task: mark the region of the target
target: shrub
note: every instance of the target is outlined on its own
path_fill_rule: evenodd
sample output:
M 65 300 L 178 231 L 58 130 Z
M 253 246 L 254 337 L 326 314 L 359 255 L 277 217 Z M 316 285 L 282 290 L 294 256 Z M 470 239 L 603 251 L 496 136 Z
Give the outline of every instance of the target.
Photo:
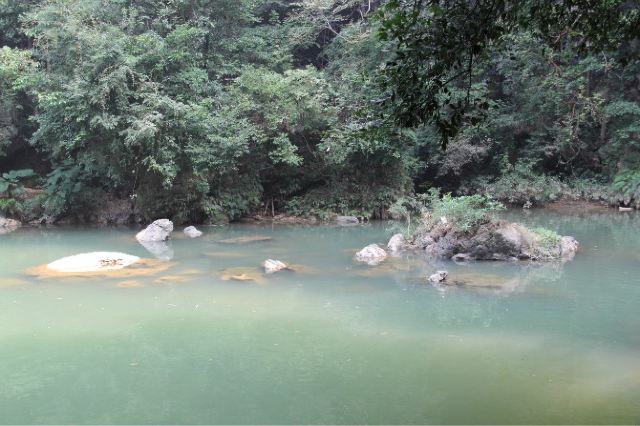
M 501 211 L 505 209 L 504 205 L 489 196 L 476 194 L 474 195 L 454 197 L 449 192 L 441 196 L 438 190 L 431 190 L 424 198 L 426 202 L 427 210 L 424 211 L 422 217 L 423 226 L 431 228 L 443 217 L 454 223 L 457 229 L 464 232 L 483 222 L 490 220 L 496 212 Z
M 549 250 L 555 247 L 560 240 L 561 236 L 554 231 L 540 227 L 529 229 L 538 237 L 537 244 L 546 250 Z
M 632 205 L 637 208 L 640 207 L 640 170 L 625 169 L 617 173 L 611 186 L 612 192 L 612 201 L 626 205 Z

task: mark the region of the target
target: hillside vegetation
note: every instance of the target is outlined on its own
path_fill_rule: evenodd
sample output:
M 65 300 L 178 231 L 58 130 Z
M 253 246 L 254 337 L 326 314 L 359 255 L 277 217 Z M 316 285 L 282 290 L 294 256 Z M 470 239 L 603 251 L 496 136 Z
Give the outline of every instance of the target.
M 252 213 L 311 215 L 352 214 L 373 218 L 389 217 L 394 207 L 434 188 L 456 195 L 487 195 L 514 205 L 529 206 L 566 197 L 596 200 L 617 205 L 640 206 L 640 48 L 634 24 L 640 8 L 634 1 L 576 2 L 569 16 L 542 9 L 520 9 L 513 4 L 544 6 L 544 0 L 483 2 L 314 0 L 0 0 L 0 214 L 36 221 L 66 220 L 125 222 L 167 217 L 177 222 L 221 223 Z M 594 12 L 617 23 L 593 20 Z

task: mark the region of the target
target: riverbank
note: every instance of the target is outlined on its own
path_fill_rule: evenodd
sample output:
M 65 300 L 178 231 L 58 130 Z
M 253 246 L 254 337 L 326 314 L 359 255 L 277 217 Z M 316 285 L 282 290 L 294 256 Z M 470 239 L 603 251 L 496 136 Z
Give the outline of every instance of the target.
M 33 207 L 41 201 L 43 194 L 41 190 L 26 188 L 26 191 L 16 200 L 26 207 L 7 211 L 3 215 L 0 211 L 0 216 L 19 221 L 23 224 L 38 225 L 59 224 L 63 225 L 84 224 L 141 225 L 148 222 L 131 201 L 108 196 L 100 198 L 83 213 L 55 216 L 44 214 L 41 208 Z M 183 224 L 204 225 L 222 225 L 230 222 L 253 223 L 293 224 L 312 224 L 333 223 L 340 214 L 328 212 L 324 212 L 320 217 L 316 216 L 294 215 L 279 211 L 275 211 L 271 214 L 265 214 L 262 208 L 232 220 L 224 217 L 217 221 L 199 221 L 191 222 L 187 220 L 175 221 L 179 225 Z M 612 211 L 619 208 L 601 201 L 596 201 L 584 198 L 567 198 L 540 204 L 526 209 L 526 211 L 547 210 L 570 214 L 577 213 L 592 213 Z M 371 218 L 361 215 L 356 217 L 360 223 L 368 222 Z M 521 209 L 521 206 L 509 205 L 513 209 Z M 393 214 L 387 213 L 388 218 L 393 218 Z M 636 209 L 623 209 L 628 212 Z

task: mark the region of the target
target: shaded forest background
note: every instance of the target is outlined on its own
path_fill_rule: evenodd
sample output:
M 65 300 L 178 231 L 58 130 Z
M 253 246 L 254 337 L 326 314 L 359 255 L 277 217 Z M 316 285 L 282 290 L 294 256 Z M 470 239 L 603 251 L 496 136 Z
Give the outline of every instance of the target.
M 143 221 L 167 216 L 177 222 L 219 223 L 257 212 L 327 217 L 333 214 L 349 214 L 382 219 L 433 188 L 456 194 L 486 194 L 511 204 L 528 207 L 563 198 L 579 198 L 640 207 L 640 65 L 637 39 L 589 51 L 561 27 L 545 33 L 520 27 L 500 35 L 500 43 L 488 43 L 465 82 L 453 80 L 448 92 L 477 100 L 485 112 L 481 118 L 465 117 L 442 150 L 442 130 L 427 120 L 416 125 L 398 125 L 397 114 L 389 105 L 388 67 L 398 58 L 398 39 L 384 35 L 393 21 L 384 1 L 328 0 L 283 1 L 251 0 L 0 0 L 0 213 L 35 221 L 75 220 L 116 222 Z

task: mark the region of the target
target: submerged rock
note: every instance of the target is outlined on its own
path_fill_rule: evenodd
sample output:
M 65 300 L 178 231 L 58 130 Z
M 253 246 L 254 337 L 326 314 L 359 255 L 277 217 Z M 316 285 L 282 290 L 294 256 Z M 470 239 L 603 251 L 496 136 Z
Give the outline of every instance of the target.
M 274 238 L 267 236 L 262 236 L 258 235 L 256 236 L 245 236 L 220 240 L 219 243 L 230 244 L 244 244 L 256 242 L 260 242 L 269 241 Z
M 390 239 L 387 245 L 387 247 L 390 251 L 394 252 L 398 252 L 404 250 L 407 246 L 407 242 L 403 234 L 398 233 L 398 234 L 393 235 Z
M 356 253 L 354 257 L 356 261 L 365 263 L 372 266 L 378 265 L 380 263 L 387 257 L 387 252 L 376 244 L 371 244 Z
M 266 284 L 266 281 L 264 275 L 258 268 L 254 267 L 233 267 L 231 268 L 227 268 L 222 270 L 220 274 L 220 278 L 225 281 L 252 281 L 258 284 Z
M 281 261 L 272 259 L 266 259 L 262 264 L 262 266 L 267 274 L 278 272 L 285 269 L 288 269 L 288 265 Z
M 90 272 L 117 270 L 122 269 L 140 261 L 140 257 L 117 252 L 91 252 L 65 257 L 57 260 L 46 265 L 51 271 L 63 273 Z
M 195 238 L 199 237 L 203 235 L 203 233 L 193 226 L 188 226 L 190 227 L 187 227 L 183 230 L 184 234 L 191 238 Z
M 336 218 L 336 222 L 343 225 L 352 225 L 359 224 L 359 221 L 360 222 L 358 218 L 354 216 L 337 216 Z
M 428 277 L 428 281 L 435 283 L 439 283 L 445 281 L 448 275 L 448 272 L 444 270 L 440 270 L 433 274 Z
M 154 242 L 165 241 L 169 239 L 171 234 L 173 230 L 173 224 L 170 220 L 166 219 L 160 219 L 153 222 L 149 225 L 143 230 L 136 234 L 136 239 L 140 242 Z

